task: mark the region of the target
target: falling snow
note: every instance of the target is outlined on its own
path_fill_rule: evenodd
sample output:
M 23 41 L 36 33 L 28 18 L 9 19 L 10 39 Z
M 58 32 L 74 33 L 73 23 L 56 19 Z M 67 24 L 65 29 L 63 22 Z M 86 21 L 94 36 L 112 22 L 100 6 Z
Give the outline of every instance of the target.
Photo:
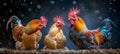
M 101 16 L 99 16 L 98 19 L 101 20 L 104 18 Z
M 110 0 L 109 4 L 111 5 L 112 3 Z
M 116 0 L 113 0 L 114 3 Z
M 50 1 L 51 4 L 55 4 L 55 1 L 51 0 L 53 1 Z
M 95 10 L 94 13 L 97 14 L 99 13 L 99 10 Z
M 7 6 L 7 3 L 3 3 L 4 6 Z
M 114 8 L 113 10 L 114 14 L 116 11 Z
M 11 8 L 10 10 L 9 10 L 11 14 L 12 12 Z
M 71 3 L 75 4 L 78 2 L 74 1 Z
M 64 6 L 62 9 L 65 10 Z
M 27 4 L 25 3 L 21 3 L 21 6 L 27 7 Z
M 109 7 L 109 11 L 110 10 L 113 8 Z
M 28 11 L 31 12 L 33 10 L 30 8 L 28 8 Z
M 21 17 L 24 17 L 24 14 L 21 14 Z
M 3 22 L 5 22 L 5 19 L 3 19 Z
M 41 7 L 41 5 L 37 5 L 37 8 L 40 9 Z
M 26 2 L 26 0 L 23 1 Z
M 33 4 L 33 2 L 30 2 L 30 4 Z

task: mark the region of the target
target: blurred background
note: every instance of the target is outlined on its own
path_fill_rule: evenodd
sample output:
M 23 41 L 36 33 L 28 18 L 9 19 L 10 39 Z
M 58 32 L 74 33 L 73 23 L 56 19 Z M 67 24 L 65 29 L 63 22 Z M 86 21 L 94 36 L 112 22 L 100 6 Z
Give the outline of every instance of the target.
M 10 48 L 15 49 L 15 42 L 13 38 L 12 39 L 12 35 L 11 28 L 9 28 L 7 32 L 5 29 L 7 21 L 8 20 L 10 16 L 15 15 L 17 15 L 21 20 L 23 25 L 26 25 L 30 20 L 39 18 L 42 15 L 47 17 L 48 21 L 47 27 L 42 30 L 43 34 L 42 39 L 39 43 L 40 45 L 39 49 L 42 49 L 44 46 L 43 39 L 44 41 L 45 34 L 46 36 L 48 32 L 50 27 L 53 23 L 53 18 L 56 16 L 62 16 L 64 20 L 65 24 L 64 28 L 63 26 L 63 31 L 67 39 L 67 45 L 68 49 L 72 49 L 76 50 L 78 49 L 70 40 L 68 36 L 68 31 L 69 21 L 67 20 L 68 18 L 68 13 L 70 9 L 70 8 L 74 7 L 78 7 L 79 10 L 80 8 L 80 14 L 78 15 L 84 19 L 86 23 L 88 28 L 91 29 L 95 29 L 99 26 L 101 21 L 105 18 L 109 18 L 108 17 L 118 26 L 116 27 L 117 28 L 113 27 L 112 34 L 112 39 L 111 48 L 120 48 L 120 28 L 119 24 L 120 20 L 120 5 L 119 0 L 0 0 L 0 48 Z

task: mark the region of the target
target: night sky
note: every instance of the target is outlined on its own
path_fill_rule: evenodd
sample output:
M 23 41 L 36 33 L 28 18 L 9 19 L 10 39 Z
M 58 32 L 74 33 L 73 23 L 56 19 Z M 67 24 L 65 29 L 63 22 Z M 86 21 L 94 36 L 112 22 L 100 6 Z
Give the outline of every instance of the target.
M 64 28 L 63 26 L 63 31 L 67 39 L 67 45 L 68 49 L 73 49 L 77 50 L 78 49 L 70 40 L 68 35 L 68 31 L 69 21 L 67 20 L 68 18 L 68 13 L 70 9 L 70 8 L 74 7 L 78 7 L 79 10 L 80 8 L 80 12 L 79 16 L 83 18 L 85 20 L 86 24 L 89 29 L 94 29 L 98 28 L 98 25 L 99 27 L 101 21 L 105 18 L 109 18 L 108 17 L 118 26 L 116 27 L 113 26 L 112 35 L 112 39 L 111 48 L 120 48 L 120 28 L 119 24 L 120 20 L 120 4 L 118 0 L 0 0 L 0 48 L 3 47 L 11 48 L 15 48 L 15 42 L 13 38 L 12 37 L 11 27 L 7 32 L 5 29 L 7 21 L 8 20 L 10 16 L 14 15 L 18 16 L 21 20 L 23 25 L 26 25 L 29 21 L 33 19 L 38 19 L 41 15 L 42 17 L 42 15 L 47 17 L 48 21 L 47 27 L 42 30 L 43 34 L 42 40 L 41 40 L 39 44 L 40 44 L 40 48 L 38 49 L 42 49 L 44 46 L 43 40 L 44 40 L 45 35 L 47 35 L 50 27 L 53 23 L 53 19 L 55 16 L 59 16 L 63 17 L 65 24 Z

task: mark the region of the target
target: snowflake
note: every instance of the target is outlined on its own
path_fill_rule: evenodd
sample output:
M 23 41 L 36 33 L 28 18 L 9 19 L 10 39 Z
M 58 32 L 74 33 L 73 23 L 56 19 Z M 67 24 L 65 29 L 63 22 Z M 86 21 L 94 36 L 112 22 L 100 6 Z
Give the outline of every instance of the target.
M 78 2 L 74 1 L 71 3 L 75 4 Z
M 109 7 L 109 11 L 110 10 L 113 8 Z
M 113 8 L 113 12 L 116 12 L 115 8 L 114 10 Z
M 98 14 L 99 12 L 99 10 L 95 10 L 94 13 Z
M 11 14 L 12 12 L 11 8 L 10 10 L 9 10 Z
M 65 10 L 64 6 L 62 9 Z
M 4 2 L 3 5 L 6 6 L 7 6 L 7 3 Z
M 40 9 L 41 7 L 41 5 L 37 5 L 37 8 Z
M 114 3 L 116 0 L 113 0 Z
M 30 8 L 28 8 L 28 11 L 31 12 L 33 10 Z
M 21 17 L 24 17 L 24 14 L 21 14 Z
M 33 2 L 30 2 L 30 4 L 33 4 Z
M 98 19 L 101 20 L 104 18 L 101 16 L 99 16 Z
M 5 19 L 3 19 L 3 22 L 5 22 Z
M 26 2 L 26 0 L 22 0 L 25 2 Z
M 53 1 L 50 1 L 51 4 L 55 4 L 55 1 L 51 0 Z
M 110 6 L 112 3 L 113 2 L 109 2 Z

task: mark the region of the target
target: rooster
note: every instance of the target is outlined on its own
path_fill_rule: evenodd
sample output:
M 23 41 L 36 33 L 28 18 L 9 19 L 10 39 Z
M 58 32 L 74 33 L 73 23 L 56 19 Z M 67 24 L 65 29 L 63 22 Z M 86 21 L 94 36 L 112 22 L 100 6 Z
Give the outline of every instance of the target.
M 10 23 L 11 23 L 11 25 L 13 37 L 16 42 L 16 49 L 20 49 L 21 50 L 25 49 L 32 50 L 37 49 L 39 46 L 38 42 L 39 42 L 42 36 L 41 29 L 45 27 L 46 27 L 47 21 L 45 17 L 43 16 L 40 17 L 40 19 L 34 19 L 29 22 L 26 26 L 23 26 L 21 23 L 21 21 L 17 16 L 13 15 L 15 16 L 11 16 L 8 21 L 7 23 L 6 30 L 7 30 Z
M 51 27 L 48 34 L 45 36 L 44 42 L 45 46 L 44 49 L 48 49 L 52 50 L 61 49 L 66 50 L 67 49 L 66 46 L 66 38 L 63 33 L 62 29 L 64 24 L 64 22 L 62 18 L 63 17 L 57 16 L 54 18 L 54 23 Z
M 76 45 L 80 48 L 99 48 L 102 44 L 106 42 L 107 39 L 107 43 L 108 41 L 110 44 L 111 37 L 111 33 L 112 35 L 111 30 L 111 26 L 112 28 L 111 23 L 113 23 L 115 25 L 109 18 L 104 19 L 101 24 L 103 24 L 101 26 L 96 29 L 92 30 L 89 30 L 86 25 L 86 24 L 82 18 L 77 15 L 80 13 L 80 9 L 79 11 L 76 7 L 76 9 L 74 8 L 72 8 L 69 13 L 68 16 L 68 18 L 70 22 L 69 30 L 70 28 L 69 36 L 74 38 L 69 38 L 74 42 L 75 46 Z M 79 36 L 79 38 L 77 37 L 77 38 L 75 36 L 73 33 L 74 33 L 76 32 L 72 32 L 71 29 L 71 28 L 75 29 L 73 30 L 76 31 L 78 35 L 76 35 L 76 36 Z M 80 36 L 82 35 L 84 38 L 81 38 Z M 77 39 L 79 39 L 79 40 L 75 40 L 75 38 Z M 83 46 L 85 47 L 80 47 Z

